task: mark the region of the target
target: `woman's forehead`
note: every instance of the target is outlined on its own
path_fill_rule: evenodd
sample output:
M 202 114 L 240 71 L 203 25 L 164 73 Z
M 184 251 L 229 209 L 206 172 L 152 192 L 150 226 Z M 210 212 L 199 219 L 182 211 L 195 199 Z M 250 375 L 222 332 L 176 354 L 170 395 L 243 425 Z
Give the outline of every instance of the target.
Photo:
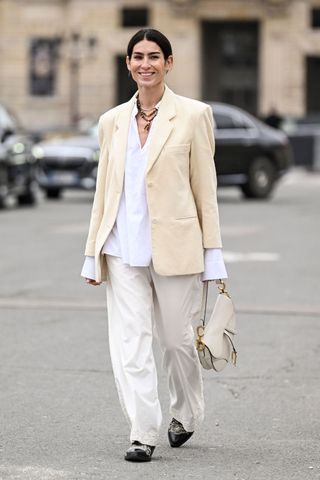
M 136 52 L 147 53 L 162 53 L 162 51 L 158 44 L 152 41 L 151 41 L 144 39 L 136 44 L 133 49 L 133 52 L 138 53 Z

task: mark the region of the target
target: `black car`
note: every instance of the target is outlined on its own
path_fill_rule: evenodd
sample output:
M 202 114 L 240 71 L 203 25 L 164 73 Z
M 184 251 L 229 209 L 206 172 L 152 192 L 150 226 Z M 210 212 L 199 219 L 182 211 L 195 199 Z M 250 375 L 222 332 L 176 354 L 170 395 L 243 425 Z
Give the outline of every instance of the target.
M 290 144 L 286 135 L 282 132 L 272 128 L 246 112 L 236 107 L 220 103 L 211 103 L 215 122 L 215 134 L 216 146 L 215 161 L 219 186 L 239 186 L 246 198 L 267 198 L 271 193 L 278 179 L 288 170 L 292 163 L 292 154 Z
M 42 188 L 46 193 L 47 198 L 60 198 L 62 191 L 67 188 L 74 188 L 90 190 L 95 188 L 99 155 L 99 147 L 97 135 L 97 127 L 93 126 L 85 135 L 61 139 L 55 139 L 37 144 L 34 149 L 34 153 L 40 161 L 42 166 L 42 170 L 39 181 Z
M 289 143 L 285 134 L 269 127 L 257 119 L 240 109 L 232 106 L 220 103 L 212 103 L 215 125 L 216 151 L 215 158 L 218 181 L 218 186 L 239 186 L 246 197 L 265 198 L 270 195 L 276 182 L 289 167 L 291 163 L 291 152 Z M 40 181 L 41 185 L 46 191 L 48 197 L 58 198 L 63 188 L 76 188 L 93 189 L 95 185 L 99 152 L 97 136 L 97 126 L 94 126 L 87 135 L 73 138 L 56 140 L 40 143 L 35 151 L 36 155 L 42 160 L 44 174 Z
M 35 204 L 37 198 L 38 184 L 37 180 L 38 172 L 38 162 L 32 153 L 33 142 L 30 137 L 21 131 L 15 119 L 4 106 L 0 105 L 0 209 L 5 206 L 9 197 L 15 197 L 20 205 L 31 205 Z

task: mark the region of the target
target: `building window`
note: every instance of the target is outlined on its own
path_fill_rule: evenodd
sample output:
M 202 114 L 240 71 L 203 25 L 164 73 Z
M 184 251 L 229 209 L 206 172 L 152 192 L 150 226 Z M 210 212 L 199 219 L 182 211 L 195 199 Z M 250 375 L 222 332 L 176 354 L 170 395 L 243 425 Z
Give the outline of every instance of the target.
M 149 12 L 147 8 L 123 8 L 122 11 L 122 26 L 125 27 L 144 27 L 148 25 L 149 16 Z
M 30 82 L 30 94 L 36 96 L 51 96 L 55 94 L 56 74 L 56 60 L 57 46 L 58 42 L 57 39 L 39 38 L 35 38 L 31 40 L 30 53 L 30 72 L 29 76 Z
M 320 114 L 320 91 L 319 87 L 320 71 L 320 56 L 307 56 L 306 59 L 306 111 L 310 114 L 315 113 Z
M 133 80 L 131 76 L 128 76 L 128 71 L 125 60 L 125 53 L 118 55 L 115 58 L 117 79 L 116 82 L 116 104 L 120 104 L 126 102 L 134 95 L 137 90 L 137 83 Z
M 255 22 L 204 21 L 202 25 L 202 49 L 203 53 L 202 62 L 202 98 L 206 100 L 226 102 L 240 107 L 254 114 L 257 113 L 259 74 L 259 23 Z
M 320 8 L 313 8 L 311 12 L 311 22 L 312 28 L 320 28 Z

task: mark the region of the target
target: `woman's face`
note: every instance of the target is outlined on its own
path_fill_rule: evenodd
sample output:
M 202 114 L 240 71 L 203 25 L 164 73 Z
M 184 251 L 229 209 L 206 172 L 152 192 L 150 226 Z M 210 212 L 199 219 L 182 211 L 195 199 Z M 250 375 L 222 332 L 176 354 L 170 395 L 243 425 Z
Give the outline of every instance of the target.
M 151 88 L 163 83 L 166 74 L 172 67 L 173 59 L 170 55 L 166 61 L 161 48 L 154 42 L 144 39 L 134 46 L 131 58 L 127 57 L 126 60 L 128 69 L 131 73 L 132 77 L 138 85 L 138 88 L 145 87 Z

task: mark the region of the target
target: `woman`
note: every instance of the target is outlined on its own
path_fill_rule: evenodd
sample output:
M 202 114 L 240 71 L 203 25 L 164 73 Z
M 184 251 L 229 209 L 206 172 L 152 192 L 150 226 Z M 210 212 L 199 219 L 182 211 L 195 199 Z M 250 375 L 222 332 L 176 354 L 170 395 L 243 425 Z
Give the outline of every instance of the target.
M 213 122 L 211 108 L 200 102 L 175 95 L 165 84 L 165 76 L 173 66 L 172 46 L 164 35 L 154 29 L 145 29 L 137 32 L 129 42 L 126 61 L 129 72 L 137 84 L 138 92 L 131 100 L 110 110 L 100 117 L 99 136 L 101 150 L 96 188 L 82 274 L 90 285 L 97 285 L 106 279 L 110 351 L 114 375 L 121 405 L 131 428 L 130 438 L 131 444 L 125 455 L 127 461 L 150 461 L 157 442 L 162 417 L 157 390 L 157 374 L 152 348 L 153 330 L 155 330 L 163 351 L 163 363 L 169 382 L 171 423 L 168 432 L 170 447 L 179 447 L 190 438 L 194 430 L 203 421 L 204 405 L 200 366 L 195 348 L 192 324 L 199 316 L 203 281 L 227 277 L 222 255 L 216 192 L 216 181 L 213 157 L 214 153 Z

